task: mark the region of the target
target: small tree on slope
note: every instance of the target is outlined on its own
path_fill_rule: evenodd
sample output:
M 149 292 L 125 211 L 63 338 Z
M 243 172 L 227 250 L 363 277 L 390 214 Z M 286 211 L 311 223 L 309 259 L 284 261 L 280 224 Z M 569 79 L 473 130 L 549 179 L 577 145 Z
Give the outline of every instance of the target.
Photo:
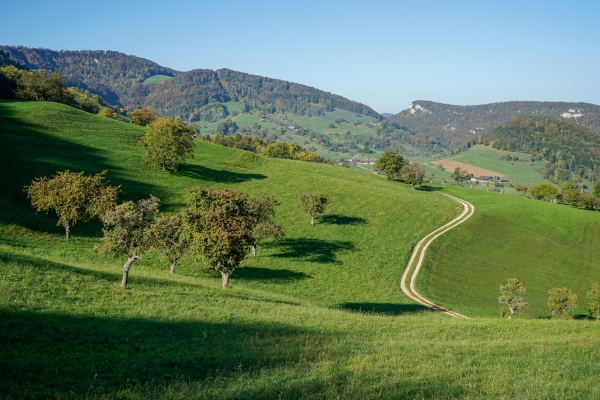
M 548 306 L 551 311 L 552 317 L 554 319 L 571 319 L 570 311 L 576 308 L 577 302 L 577 295 L 567 288 L 554 288 L 549 290 Z
M 35 179 L 26 189 L 28 196 L 31 200 L 32 207 L 38 212 L 54 210 L 59 219 L 57 225 L 65 227 L 67 241 L 71 236 L 71 227 L 77 223 L 88 221 L 95 217 L 99 217 L 114 206 L 121 187 L 106 186 L 103 182 L 106 170 L 92 177 L 85 177 L 82 172 L 76 173 L 68 171 L 59 172 L 50 179 L 44 177 Z
M 192 157 L 194 144 L 193 139 L 194 131 L 179 120 L 174 121 L 170 118 L 160 118 L 146 126 L 146 130 L 141 145 L 146 148 L 146 152 L 143 157 L 143 162 L 152 167 L 160 168 L 165 172 L 168 168 L 175 169 L 188 157 Z
M 586 308 L 590 315 L 597 320 L 600 320 L 600 284 L 597 282 L 592 285 L 591 290 L 586 293 L 589 300 L 588 307 Z
M 153 196 L 148 199 L 143 199 L 135 203 L 130 201 L 121 204 L 104 214 L 102 218 L 105 228 L 103 228 L 104 237 L 102 239 L 103 245 L 97 249 L 101 254 L 114 253 L 128 256 L 127 260 L 123 267 L 123 274 L 121 287 L 126 289 L 128 281 L 128 274 L 132 264 L 138 259 L 141 259 L 144 252 L 150 248 L 151 242 L 149 232 L 152 224 L 151 219 L 159 210 L 159 199 Z
M 319 215 L 324 213 L 330 201 L 328 195 L 321 193 L 303 193 L 300 197 L 299 207 L 306 213 L 311 217 L 311 225 L 314 225 L 314 220 L 315 216 Z
M 170 273 L 174 273 L 179 259 L 189 252 L 191 241 L 191 237 L 188 226 L 182 213 L 174 215 L 156 218 L 151 226 L 149 230 L 150 239 L 152 247 L 163 255 L 170 263 Z
M 522 296 L 525 293 L 526 289 L 518 279 L 508 279 L 507 284 L 499 286 L 501 295 L 498 299 L 500 305 L 502 305 L 502 315 L 507 317 L 507 319 L 511 319 L 514 313 L 525 309 L 529 305 L 524 300 Z
M 270 238 L 274 240 L 278 240 L 283 237 L 285 233 L 282 227 L 275 224 L 272 220 L 275 216 L 275 207 L 280 204 L 274 197 L 266 195 L 262 195 L 258 197 L 250 199 L 250 211 L 253 218 L 251 234 L 250 235 L 250 242 L 252 250 L 252 256 L 256 257 L 256 246 L 263 240 Z

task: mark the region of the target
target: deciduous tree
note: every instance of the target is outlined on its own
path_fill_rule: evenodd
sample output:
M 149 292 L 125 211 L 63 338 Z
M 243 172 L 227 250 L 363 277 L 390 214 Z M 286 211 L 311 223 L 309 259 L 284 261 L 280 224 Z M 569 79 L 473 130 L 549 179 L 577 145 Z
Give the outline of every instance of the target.
M 278 240 L 285 235 L 285 233 L 282 227 L 275 224 L 272 219 L 275 217 L 275 207 L 280 204 L 274 197 L 266 195 L 262 195 L 258 197 L 250 199 L 250 211 L 253 218 L 252 224 L 253 226 L 250 236 L 250 240 L 252 256 L 256 257 L 256 246 L 263 240 L 270 238 L 274 240 Z
M 198 187 L 187 189 L 189 195 L 187 208 L 188 222 L 194 230 L 193 250 L 202 256 L 210 267 L 220 272 L 222 279 L 222 286 L 227 287 L 231 275 L 248 253 L 249 248 L 252 241 L 253 217 L 249 199 L 246 195 L 240 194 L 232 189 L 219 190 L 212 188 L 208 189 Z
M 403 157 L 399 154 L 395 152 L 390 150 L 386 150 L 377 160 L 375 165 L 375 169 L 386 175 L 389 180 L 393 180 L 402 176 L 402 171 L 406 164 L 406 162 Z
M 170 273 L 174 274 L 179 259 L 189 252 L 191 243 L 192 235 L 183 213 L 179 213 L 171 216 L 167 216 L 157 217 L 154 221 L 149 230 L 151 246 L 165 257 L 170 262 Z
M 500 305 L 502 305 L 502 312 L 503 316 L 507 316 L 507 319 L 511 319 L 514 313 L 527 308 L 528 304 L 522 296 L 526 293 L 526 289 L 520 281 L 514 278 L 508 280 L 506 285 L 500 285 L 500 291 L 501 295 L 498 299 Z
M 590 315 L 597 320 L 600 320 L 600 284 L 597 282 L 592 285 L 590 290 L 586 294 L 589 300 L 588 306 L 586 308 Z
M 406 183 L 410 184 L 413 191 L 416 187 L 420 187 L 425 177 L 426 172 L 417 162 L 413 162 L 407 164 L 403 169 L 403 178 Z
M 326 209 L 330 202 L 328 195 L 323 193 L 302 193 L 300 196 L 299 207 L 306 213 L 311 217 L 311 225 L 314 225 L 314 220 L 315 216 L 319 215 L 324 213 Z
M 551 311 L 552 317 L 554 319 L 571 319 L 570 311 L 577 307 L 577 295 L 567 288 L 554 288 L 549 290 L 548 307 Z
M 194 145 L 193 138 L 194 130 L 180 121 L 169 118 L 161 118 L 146 126 L 145 134 L 140 144 L 147 149 L 142 161 L 153 167 L 160 168 L 165 172 L 168 168 L 175 169 L 187 158 L 192 156 Z
M 534 184 L 529 187 L 529 194 L 533 197 L 539 200 L 543 199 L 547 201 L 551 201 L 555 199 L 558 194 L 558 188 L 550 183 L 540 183 L 538 184 Z
M 150 231 L 152 223 L 152 217 L 159 212 L 160 200 L 152 195 L 147 199 L 142 199 L 137 202 L 129 201 L 119 205 L 105 213 L 102 217 L 104 225 L 103 232 L 102 245 L 96 249 L 102 254 L 113 253 L 127 256 L 127 260 L 122 269 L 123 273 L 121 287 L 126 289 L 128 281 L 128 274 L 132 264 L 137 260 L 142 258 L 143 253 L 151 247 L 151 240 Z
M 46 177 L 36 178 L 30 185 L 25 188 L 33 206 L 37 212 L 54 210 L 59 219 L 57 225 L 65 227 L 66 233 L 66 239 L 70 239 L 72 226 L 80 222 L 84 222 L 102 215 L 115 204 L 120 188 L 103 184 L 106 174 L 106 170 L 92 177 L 85 177 L 83 172 L 76 173 L 68 171 L 59 172 L 50 179 Z
M 148 108 L 144 108 L 140 109 L 136 109 L 130 113 L 130 119 L 131 117 L 130 123 L 135 125 L 144 126 L 144 127 L 153 122 L 157 119 L 156 115 L 154 111 Z
M 23 74 L 17 83 L 16 97 L 19 99 L 41 101 L 50 101 L 62 103 L 68 103 L 70 95 L 63 77 L 61 73 L 56 71 L 49 74 L 45 70 L 39 71 L 28 71 Z

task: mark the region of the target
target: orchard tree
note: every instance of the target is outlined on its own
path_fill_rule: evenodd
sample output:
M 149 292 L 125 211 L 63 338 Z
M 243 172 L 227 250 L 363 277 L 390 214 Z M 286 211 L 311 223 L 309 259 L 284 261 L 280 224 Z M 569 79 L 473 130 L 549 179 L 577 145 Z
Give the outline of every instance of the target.
M 272 219 L 275 217 L 275 207 L 279 205 L 278 201 L 274 197 L 266 195 L 262 195 L 258 197 L 250 199 L 250 211 L 253 219 L 252 224 L 253 225 L 250 236 L 251 253 L 254 258 L 256 255 L 256 248 L 259 243 L 264 240 L 270 238 L 274 240 L 278 240 L 283 237 L 285 233 L 282 227 L 275 224 Z
M 140 109 L 137 109 L 131 112 L 130 115 L 131 120 L 130 121 L 131 124 L 142 126 L 144 127 L 153 122 L 157 119 L 156 115 L 154 111 L 148 108 L 144 108 Z
M 178 260 L 189 252 L 191 243 L 191 235 L 183 212 L 172 216 L 167 216 L 157 217 L 154 221 L 149 230 L 151 246 L 165 257 L 170 262 L 170 273 L 174 274 Z
M 88 177 L 84 176 L 84 172 L 77 173 L 66 170 L 58 173 L 50 179 L 46 177 L 36 178 L 30 185 L 25 188 L 32 205 L 36 212 L 54 210 L 58 217 L 57 225 L 65 228 L 67 241 L 71 236 L 71 227 L 80 222 L 86 222 L 93 218 L 102 216 L 108 210 L 114 207 L 121 187 L 108 186 L 103 183 L 107 170 L 94 176 Z
M 416 187 L 420 187 L 424 180 L 426 173 L 424 169 L 420 166 L 418 162 L 413 162 L 407 164 L 403 169 L 403 178 L 406 183 L 410 184 L 413 191 Z
M 551 312 L 553 319 L 571 319 L 569 312 L 577 307 L 577 294 L 566 288 L 553 288 L 548 291 L 549 296 L 547 305 Z
M 498 299 L 500 305 L 502 305 L 502 315 L 507 317 L 507 319 L 511 319 L 514 313 L 525 309 L 528 305 L 521 296 L 525 294 L 526 289 L 520 281 L 514 278 L 508 280 L 506 285 L 500 285 L 500 296 Z
M 300 196 L 299 206 L 301 210 L 308 214 L 311 218 L 311 225 L 314 225 L 314 220 L 315 216 L 319 215 L 324 213 L 326 209 L 330 202 L 328 195 L 323 193 L 302 193 Z
M 386 175 L 389 180 L 393 180 L 401 177 L 403 168 L 405 167 L 406 163 L 403 157 L 399 154 L 395 152 L 390 150 L 386 150 L 376 161 L 375 168 L 382 173 Z
M 600 320 L 600 284 L 597 282 L 592 285 L 591 290 L 586 293 L 589 300 L 588 306 L 586 308 L 590 315 L 597 320 Z
M 102 239 L 103 245 L 96 249 L 103 255 L 109 253 L 114 253 L 127 256 L 127 260 L 122 269 L 123 273 L 121 287 L 127 289 L 128 278 L 128 274 L 132 264 L 137 260 L 142 258 L 143 253 L 151 247 L 151 237 L 150 232 L 152 224 L 152 217 L 159 212 L 160 200 L 152 195 L 147 199 L 143 199 L 136 202 L 128 201 L 117 206 L 112 210 L 108 211 L 101 217 L 104 224 L 103 230 L 104 235 Z
M 594 186 L 593 194 L 597 197 L 600 197 L 600 182 L 597 182 Z
M 164 172 L 168 168 L 176 170 L 178 166 L 188 157 L 192 157 L 194 145 L 193 138 L 194 130 L 186 125 L 180 120 L 173 120 L 170 118 L 161 118 L 146 126 L 145 134 L 140 144 L 147 149 L 143 157 L 143 161 L 148 165 L 157 168 L 161 168 Z
M 528 191 L 531 196 L 539 200 L 543 199 L 546 201 L 552 201 L 557 197 L 558 193 L 558 188 L 550 183 L 540 183 L 538 184 L 534 184 L 529 187 Z
M 192 247 L 194 251 L 203 257 L 210 267 L 216 270 L 221 274 L 223 287 L 228 287 L 229 279 L 235 269 L 247 255 L 250 245 L 254 219 L 249 199 L 246 195 L 240 194 L 232 189 L 219 190 L 214 188 L 205 189 L 200 187 L 186 189 L 189 195 L 187 209 L 187 216 L 188 222 L 194 231 Z
M 461 187 L 463 186 L 463 182 L 470 180 L 471 176 L 471 175 L 468 171 L 468 170 L 457 167 L 453 172 L 451 176 L 452 179 L 459 183 Z

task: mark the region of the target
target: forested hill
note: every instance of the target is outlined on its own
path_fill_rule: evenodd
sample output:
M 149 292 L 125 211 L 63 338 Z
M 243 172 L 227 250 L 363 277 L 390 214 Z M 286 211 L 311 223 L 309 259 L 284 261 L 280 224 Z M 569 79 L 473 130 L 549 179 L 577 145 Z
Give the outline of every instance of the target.
M 59 51 L 23 47 L 0 46 L 0 50 L 9 53 L 12 59 L 31 70 L 40 69 L 62 72 L 69 84 L 102 96 L 108 102 L 130 110 L 143 107 L 150 107 L 160 115 L 175 117 L 180 115 L 184 120 L 193 121 L 203 120 L 209 121 L 221 118 L 226 111 L 220 104 L 229 101 L 239 101 L 244 111 L 258 111 L 268 113 L 279 111 L 290 112 L 301 115 L 318 115 L 336 108 L 382 119 L 380 115 L 372 109 L 360 103 L 327 92 L 303 85 L 224 69 L 216 70 L 198 69 L 186 72 L 181 72 L 161 66 L 149 60 L 113 51 Z
M 481 134 L 476 141 L 485 145 L 489 145 L 499 150 L 525 152 L 535 157 L 543 158 L 554 164 L 559 168 L 565 169 L 577 173 L 590 169 L 595 171 L 600 165 L 600 135 L 588 128 L 565 120 L 531 115 L 521 115 L 506 123 L 498 126 Z
M 455 148 L 476 135 L 514 118 L 519 115 L 535 115 L 561 119 L 574 122 L 588 127 L 596 132 L 600 132 L 600 106 L 587 103 L 517 101 L 495 103 L 472 106 L 459 106 L 419 100 L 411 103 L 407 108 L 389 119 L 410 131 L 427 135 L 437 140 L 443 145 L 449 148 Z

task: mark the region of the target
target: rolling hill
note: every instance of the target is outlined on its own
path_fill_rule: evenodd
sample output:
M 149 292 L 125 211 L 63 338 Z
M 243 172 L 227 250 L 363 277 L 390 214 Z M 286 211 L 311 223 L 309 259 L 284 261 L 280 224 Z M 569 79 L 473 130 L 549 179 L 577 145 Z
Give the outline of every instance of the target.
M 408 108 L 389 118 L 391 120 L 410 131 L 420 133 L 432 138 L 447 148 L 453 149 L 458 147 L 478 134 L 510 120 L 520 115 L 531 115 L 560 119 L 578 123 L 600 133 L 600 106 L 587 103 L 516 101 L 469 106 L 461 106 L 419 100 L 411 103 Z
M 539 307 L 543 286 L 573 284 L 569 272 L 576 263 L 562 263 L 570 248 L 572 255 L 588 254 L 587 273 L 577 275 L 581 289 L 598 274 L 591 241 L 597 218 L 591 220 L 593 231 L 581 227 L 576 209 L 511 197 L 523 202 L 523 212 L 514 213 L 515 204 L 499 195 L 478 196 L 465 189 L 454 189 L 453 194 L 470 198 L 481 218 L 462 224 L 463 230 L 446 234 L 435 254 L 453 266 L 467 259 L 477 275 L 486 273 L 485 254 L 501 260 L 507 252 L 500 244 L 512 228 L 523 239 L 528 228 L 534 241 L 520 248 L 525 262 L 518 264 L 515 254 L 505 272 L 493 269 L 482 290 L 452 279 L 432 283 L 438 272 L 424 276 L 427 287 L 444 302 L 481 316 L 474 320 L 455 320 L 415 305 L 399 291 L 398 281 L 414 244 L 428 232 L 453 218 L 459 211 L 455 202 L 430 191 L 412 191 L 408 186 L 373 175 L 327 165 L 264 158 L 242 151 L 199 141 L 194 158 L 174 174 L 148 170 L 140 164 L 142 149 L 135 144 L 143 129 L 58 104 L 38 102 L 0 101 L 1 138 L 0 163 L 6 173 L 0 175 L 0 328 L 0 394 L 3 398 L 126 399 L 151 398 L 499 398 L 600 397 L 596 377 L 599 372 L 600 342 L 595 321 L 550 321 Z M 22 190 L 36 176 L 45 176 L 67 168 L 92 174 L 107 169 L 110 183 L 123 185 L 122 200 L 145 198 L 151 193 L 161 198 L 163 211 L 170 214 L 185 203 L 183 188 L 196 185 L 234 188 L 250 194 L 271 193 L 281 201 L 276 218 L 288 234 L 282 241 L 258 246 L 258 257 L 246 261 L 232 276 L 231 289 L 221 289 L 219 276 L 191 257 L 181 261 L 177 275 L 168 274 L 168 265 L 155 254 L 147 254 L 131 268 L 129 290 L 119 290 L 121 259 L 100 257 L 92 250 L 101 235 L 98 224 L 75 225 L 72 242 L 66 243 L 53 215 L 34 214 Z M 491 316 L 498 284 L 522 269 L 530 271 L 526 285 L 532 289 L 532 309 L 509 322 Z M 332 199 L 331 210 L 312 227 L 296 205 L 298 194 L 305 190 L 327 191 Z M 537 243 L 552 243 L 561 243 L 559 264 L 536 263 Z M 485 227 L 482 246 L 470 246 L 469 237 Z M 548 220 L 559 217 L 550 230 Z M 454 272 L 463 277 L 468 267 Z

